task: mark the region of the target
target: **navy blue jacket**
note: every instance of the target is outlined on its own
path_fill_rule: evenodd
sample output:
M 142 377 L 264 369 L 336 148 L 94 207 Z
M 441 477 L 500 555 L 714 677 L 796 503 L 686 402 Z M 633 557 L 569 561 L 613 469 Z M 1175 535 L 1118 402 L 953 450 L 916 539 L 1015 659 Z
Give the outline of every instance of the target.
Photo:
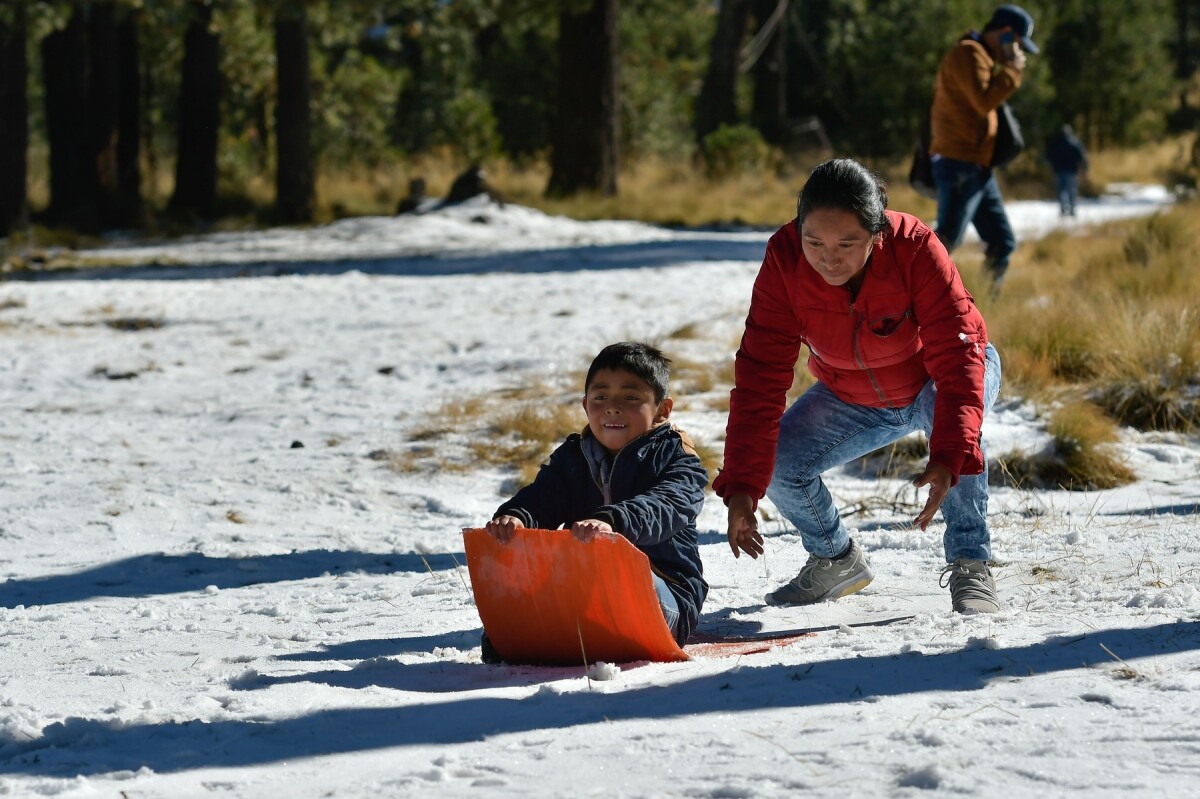
M 1088 163 L 1085 147 L 1076 136 L 1060 131 L 1050 142 L 1047 147 L 1046 158 L 1049 162 L 1053 171 L 1057 173 L 1075 173 L 1082 169 L 1086 171 Z
M 708 589 L 699 554 L 696 520 L 702 508 L 708 476 L 685 433 L 668 424 L 660 424 L 625 446 L 610 462 L 610 499 L 606 502 L 602 486 L 585 451 L 585 444 L 597 445 L 589 430 L 568 436 L 542 466 L 535 480 L 497 510 L 495 516 L 513 515 L 530 528 L 555 529 L 586 518 L 604 521 L 646 554 L 655 573 L 665 580 L 680 609 L 680 620 L 677 641 L 684 643 L 694 630 Z

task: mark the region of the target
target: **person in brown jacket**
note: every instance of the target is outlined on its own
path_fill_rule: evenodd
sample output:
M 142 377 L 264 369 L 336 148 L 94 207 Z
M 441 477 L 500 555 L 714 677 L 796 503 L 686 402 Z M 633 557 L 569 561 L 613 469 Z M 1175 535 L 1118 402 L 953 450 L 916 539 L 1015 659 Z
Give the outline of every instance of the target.
M 970 31 L 958 40 L 942 60 L 935 81 L 931 117 L 933 175 L 938 195 L 937 236 L 951 253 L 961 242 L 968 223 L 973 224 L 986 247 L 986 265 L 994 281 L 993 290 L 998 289 L 1017 243 L 991 166 L 997 131 L 997 110 L 1020 86 L 1026 53 L 1039 52 L 1032 39 L 1034 19 L 1018 5 L 1000 5 L 982 32 Z

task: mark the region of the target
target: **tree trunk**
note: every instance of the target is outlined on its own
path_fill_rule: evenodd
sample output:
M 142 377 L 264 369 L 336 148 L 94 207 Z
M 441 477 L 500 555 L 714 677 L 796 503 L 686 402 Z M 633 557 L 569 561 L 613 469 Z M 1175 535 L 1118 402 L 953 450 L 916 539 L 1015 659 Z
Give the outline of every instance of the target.
M 142 226 L 144 222 L 141 189 L 141 130 L 142 124 L 140 79 L 139 10 L 126 10 L 119 23 L 117 34 L 118 53 L 119 111 L 117 157 L 120 224 L 127 226 Z
M 1189 101 L 1191 79 L 1200 63 L 1200 48 L 1194 41 L 1197 37 L 1197 27 L 1200 22 L 1200 2 L 1196 0 L 1175 0 L 1176 29 L 1177 28 L 1175 51 L 1176 60 L 1175 69 L 1175 77 L 1180 84 L 1179 99 L 1181 118 L 1195 124 L 1200 123 L 1200 118 L 1194 118 Z M 1197 147 L 1200 147 L 1200 138 L 1197 138 Z
M 422 152 L 426 147 L 428 136 L 427 125 L 422 125 L 421 110 L 426 105 L 422 96 L 425 77 L 425 57 L 423 41 L 418 32 L 412 35 L 406 34 L 402 37 L 401 57 L 410 74 L 409 80 L 403 81 L 397 95 L 393 118 L 393 143 L 410 152 Z
M 696 104 L 695 121 L 697 140 L 702 142 L 705 136 L 724 125 L 732 125 L 738 123 L 738 114 L 736 106 L 736 87 L 740 63 L 739 57 L 748 18 L 749 0 L 722 0 L 710 52 L 710 59 L 704 82 Z
M 88 187 L 92 193 L 89 202 L 91 217 L 103 227 L 112 227 L 120 222 L 119 160 L 118 154 L 120 97 L 119 93 L 116 9 L 112 3 L 96 2 L 88 5 L 87 31 L 88 35 L 87 82 L 87 133 L 86 154 L 90 163 Z
M 27 152 L 29 137 L 27 81 L 28 67 L 26 52 L 27 18 L 24 3 L 19 3 L 11 12 L 11 18 L 0 18 L 0 238 L 25 225 L 27 212 Z
M 185 34 L 179 105 L 175 189 L 167 209 L 171 214 L 183 217 L 210 219 L 214 216 L 216 203 L 218 130 L 220 122 L 219 103 L 220 76 L 219 69 L 219 35 L 211 31 L 212 7 L 208 3 L 192 1 L 191 6 L 192 17 Z
M 1190 46 L 1189 27 L 1189 8 L 1195 0 L 1175 0 L 1174 8 L 1176 19 L 1176 41 L 1175 54 L 1176 58 L 1175 71 L 1175 77 L 1181 81 L 1187 81 L 1190 77 L 1195 68 L 1195 57 Z M 1181 103 L 1186 109 L 1187 103 L 1187 92 L 1184 88 L 1180 93 Z
M 774 30 L 754 66 L 753 123 L 767 142 L 777 145 L 782 142 L 786 120 L 786 14 L 776 19 L 772 16 L 779 10 L 779 0 L 755 0 L 755 15 L 759 29 L 768 24 L 774 24 Z
M 276 114 L 277 163 L 276 168 L 276 209 L 282 221 L 288 223 L 312 222 L 315 211 L 314 167 L 311 145 L 310 92 L 310 72 L 305 11 L 301 3 L 285 11 L 277 12 L 275 23 L 278 91 Z
M 618 21 L 618 0 L 595 0 L 591 9 L 581 14 L 561 14 L 559 40 L 559 84 L 551 161 L 552 172 L 547 189 L 548 196 L 563 196 L 582 191 L 595 191 L 605 195 L 616 195 L 619 158 Z
M 46 132 L 49 149 L 50 203 L 46 216 L 54 223 L 74 224 L 83 220 L 88 202 L 88 159 L 85 154 L 86 130 L 86 34 L 83 11 L 76 6 L 67 26 L 46 36 L 41 43 Z

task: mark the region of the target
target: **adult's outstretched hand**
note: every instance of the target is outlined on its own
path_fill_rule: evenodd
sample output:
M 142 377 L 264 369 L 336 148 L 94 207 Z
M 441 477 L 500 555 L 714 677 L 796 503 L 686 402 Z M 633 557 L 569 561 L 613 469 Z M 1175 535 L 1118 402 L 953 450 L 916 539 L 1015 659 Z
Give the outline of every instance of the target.
M 914 525 L 923 531 L 925 530 L 944 500 L 954 481 L 952 473 L 945 467 L 939 464 L 930 462 L 926 467 L 923 473 L 913 480 L 913 485 L 918 488 L 929 486 L 930 490 L 927 501 L 923 509 L 914 521 Z
M 742 551 L 755 560 L 763 552 L 763 539 L 758 529 L 758 520 L 754 510 L 754 502 L 750 496 L 745 494 L 735 494 L 728 499 L 728 541 L 735 558 L 739 558 Z

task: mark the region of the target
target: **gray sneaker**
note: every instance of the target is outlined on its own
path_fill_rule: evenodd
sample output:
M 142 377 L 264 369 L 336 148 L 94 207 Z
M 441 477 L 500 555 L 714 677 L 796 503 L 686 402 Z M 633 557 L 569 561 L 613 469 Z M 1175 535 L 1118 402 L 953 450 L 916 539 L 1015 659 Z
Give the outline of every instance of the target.
M 967 614 L 980 613 L 994 613 L 1000 610 L 994 579 L 985 561 L 960 558 L 944 567 L 940 583 L 942 587 L 949 586 L 954 611 Z
M 765 597 L 767 603 L 773 605 L 806 605 L 829 599 L 835 599 L 861 590 L 871 583 L 873 576 L 860 547 L 852 540 L 849 552 L 842 558 L 832 559 L 811 555 L 805 565 L 791 581 Z

